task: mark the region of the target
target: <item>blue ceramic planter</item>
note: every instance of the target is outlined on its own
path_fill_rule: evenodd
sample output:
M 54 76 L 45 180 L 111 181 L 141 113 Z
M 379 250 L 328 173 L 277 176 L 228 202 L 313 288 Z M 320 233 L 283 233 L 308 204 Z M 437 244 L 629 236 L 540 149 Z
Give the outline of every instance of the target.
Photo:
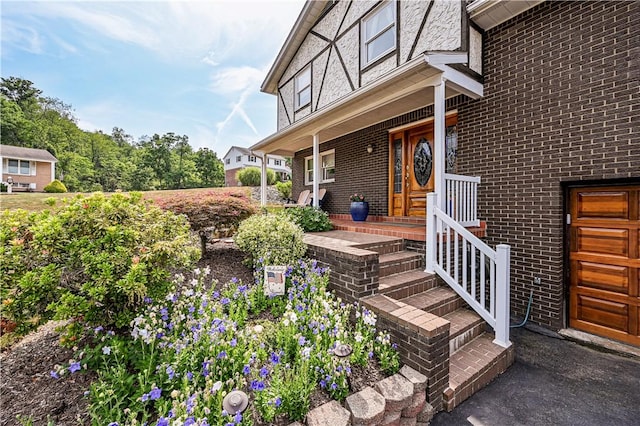
M 360 221 L 358 222 L 366 221 L 369 211 L 369 205 L 367 201 L 363 202 L 351 202 L 350 209 L 350 213 L 353 221 Z

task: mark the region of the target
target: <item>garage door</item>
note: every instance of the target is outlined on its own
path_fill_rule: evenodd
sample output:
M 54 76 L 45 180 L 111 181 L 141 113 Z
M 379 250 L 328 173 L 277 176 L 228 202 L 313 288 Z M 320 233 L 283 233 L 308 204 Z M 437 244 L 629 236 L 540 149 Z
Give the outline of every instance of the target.
M 640 186 L 630 186 L 587 188 L 575 188 L 570 190 L 570 210 L 571 214 L 570 237 L 570 327 L 640 346 L 640 231 Z

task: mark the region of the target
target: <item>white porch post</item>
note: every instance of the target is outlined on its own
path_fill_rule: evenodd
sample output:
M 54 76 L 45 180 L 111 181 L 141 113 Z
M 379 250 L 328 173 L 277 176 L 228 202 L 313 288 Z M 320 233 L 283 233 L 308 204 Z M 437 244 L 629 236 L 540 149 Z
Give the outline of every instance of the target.
M 496 315 L 495 338 L 493 342 L 506 348 L 512 344 L 509 340 L 510 322 L 510 245 L 501 244 L 496 247 L 496 294 L 495 309 Z
M 431 274 L 435 273 L 435 266 L 437 242 L 436 225 L 435 206 L 437 194 L 432 192 L 427 194 L 426 221 L 426 265 L 425 272 Z
M 314 195 L 313 200 L 313 207 L 319 208 L 319 202 L 317 194 L 319 193 L 320 169 L 319 141 L 319 136 L 317 133 L 313 135 L 313 180 L 312 191 Z
M 51 165 L 51 179 L 52 181 L 56 179 L 55 174 L 55 162 L 52 162 Z
M 444 195 L 446 190 L 445 185 L 445 130 L 446 120 L 445 115 L 446 111 L 445 100 L 445 79 L 443 78 L 438 84 L 434 85 L 434 137 L 435 153 L 434 157 L 435 185 L 435 192 L 437 195 L 436 206 L 444 211 L 449 211 L 443 204 Z
M 268 157 L 266 153 L 262 155 L 261 176 L 261 206 L 263 207 L 267 205 L 267 169 Z

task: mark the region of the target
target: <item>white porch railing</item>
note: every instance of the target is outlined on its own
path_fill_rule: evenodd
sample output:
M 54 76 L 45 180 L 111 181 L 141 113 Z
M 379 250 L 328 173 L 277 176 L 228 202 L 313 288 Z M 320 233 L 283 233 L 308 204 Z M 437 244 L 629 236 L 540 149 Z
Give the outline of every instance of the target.
M 500 245 L 494 250 L 483 242 L 445 212 L 436 206 L 437 195 L 433 193 L 427 194 L 426 231 L 426 272 L 439 274 L 495 331 L 495 343 L 503 347 L 510 347 L 509 334 L 510 272 L 510 245 Z
M 446 213 L 457 222 L 464 226 L 480 226 L 480 222 L 477 215 L 477 197 L 478 187 L 481 181 L 480 177 L 465 176 L 445 173 L 445 201 L 444 199 Z

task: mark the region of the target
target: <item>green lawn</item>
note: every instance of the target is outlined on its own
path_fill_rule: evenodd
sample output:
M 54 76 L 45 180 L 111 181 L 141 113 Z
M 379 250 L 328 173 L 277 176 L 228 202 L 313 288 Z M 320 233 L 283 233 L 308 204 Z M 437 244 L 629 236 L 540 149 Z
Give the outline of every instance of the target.
M 33 211 L 45 210 L 47 207 L 45 200 L 52 197 L 58 199 L 70 198 L 78 194 L 76 193 L 53 194 L 49 193 L 37 193 L 20 192 L 11 194 L 0 193 L 0 210 L 9 209 L 23 209 Z M 192 189 L 170 190 L 151 191 L 143 192 L 145 198 L 156 200 L 179 193 L 183 194 L 188 193 L 189 195 L 200 192 L 218 191 L 222 192 L 233 191 L 243 191 L 250 195 L 250 188 L 246 187 L 242 188 L 202 188 Z

